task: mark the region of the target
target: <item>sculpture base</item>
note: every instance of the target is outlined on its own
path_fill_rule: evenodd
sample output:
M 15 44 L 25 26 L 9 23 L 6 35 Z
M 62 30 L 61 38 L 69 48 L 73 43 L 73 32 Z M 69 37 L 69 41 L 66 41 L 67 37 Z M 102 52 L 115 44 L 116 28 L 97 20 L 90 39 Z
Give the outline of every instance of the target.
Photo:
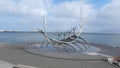
M 73 60 L 82 59 L 103 59 L 104 57 L 97 55 L 93 55 L 95 56 L 87 54 L 88 53 L 94 53 L 100 50 L 101 49 L 92 46 L 91 45 L 88 49 L 84 50 L 81 51 L 80 49 L 76 49 L 76 51 L 75 51 L 68 47 L 65 47 L 68 49 L 66 49 L 62 47 L 57 47 L 53 45 L 41 46 L 41 44 L 33 44 L 26 46 L 24 49 L 25 51 L 35 55 L 43 56 L 55 58 L 70 59 L 75 59 Z

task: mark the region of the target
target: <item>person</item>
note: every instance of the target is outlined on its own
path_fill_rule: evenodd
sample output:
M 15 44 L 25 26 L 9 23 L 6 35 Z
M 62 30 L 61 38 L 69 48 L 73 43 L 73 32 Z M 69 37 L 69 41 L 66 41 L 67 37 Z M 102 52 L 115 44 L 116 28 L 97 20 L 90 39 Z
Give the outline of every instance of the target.
M 114 64 L 118 66 L 120 66 L 120 57 L 113 57 L 113 64 Z

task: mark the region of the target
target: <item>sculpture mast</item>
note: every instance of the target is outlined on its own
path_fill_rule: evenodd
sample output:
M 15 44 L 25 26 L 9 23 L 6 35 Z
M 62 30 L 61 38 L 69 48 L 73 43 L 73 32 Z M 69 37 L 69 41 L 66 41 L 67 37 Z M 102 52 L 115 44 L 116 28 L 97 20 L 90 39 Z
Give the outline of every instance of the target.
M 83 23 L 83 0 L 80 0 L 80 29 L 78 33 L 78 35 L 80 35 L 82 31 Z
M 46 18 L 44 14 L 43 17 L 43 22 L 44 26 L 43 24 L 44 30 L 45 33 L 46 31 Z

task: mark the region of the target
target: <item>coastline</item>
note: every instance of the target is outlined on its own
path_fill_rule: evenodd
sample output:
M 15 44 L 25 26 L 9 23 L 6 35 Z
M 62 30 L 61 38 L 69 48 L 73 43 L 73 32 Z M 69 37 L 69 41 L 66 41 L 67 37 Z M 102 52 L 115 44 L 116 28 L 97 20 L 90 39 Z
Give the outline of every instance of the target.
M 25 52 L 21 46 L 23 46 L 26 44 L 18 44 L 20 45 L 15 44 L 17 45 L 13 44 L 15 45 L 9 44 L 2 44 L 1 42 L 0 46 L 3 46 L 1 47 L 0 48 L 0 60 L 11 63 L 12 64 L 16 64 L 14 65 L 20 64 L 32 66 L 36 67 L 45 68 L 72 68 L 76 67 L 77 68 L 81 67 L 90 68 L 96 68 L 94 67 L 100 68 L 97 66 L 101 66 L 101 64 L 106 67 L 102 67 L 104 68 L 115 68 L 109 64 L 102 61 L 101 59 L 97 60 L 88 60 L 90 61 L 86 60 L 71 60 L 59 59 L 53 58 L 42 56 L 40 56 L 28 53 L 29 52 Z M 92 45 L 101 49 L 101 50 L 97 52 L 100 53 L 101 53 L 110 55 L 112 54 L 109 54 L 109 51 L 113 53 L 117 53 L 115 54 L 113 55 L 115 56 L 120 56 L 120 53 L 116 52 L 116 51 L 120 50 L 120 49 L 115 50 L 117 49 L 115 48 L 102 45 L 101 46 L 97 44 L 92 44 Z M 85 64 L 87 65 L 84 65 Z M 91 66 L 92 65 L 94 66 Z M 90 66 L 92 67 L 89 67 Z

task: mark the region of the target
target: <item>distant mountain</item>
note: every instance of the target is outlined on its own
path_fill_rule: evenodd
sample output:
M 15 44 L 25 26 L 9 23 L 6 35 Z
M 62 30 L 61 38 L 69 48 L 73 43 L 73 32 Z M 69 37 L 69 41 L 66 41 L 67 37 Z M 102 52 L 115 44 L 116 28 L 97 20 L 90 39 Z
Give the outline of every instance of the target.
M 4 30 L 0 30 L 0 32 L 16 32 L 14 31 Z

